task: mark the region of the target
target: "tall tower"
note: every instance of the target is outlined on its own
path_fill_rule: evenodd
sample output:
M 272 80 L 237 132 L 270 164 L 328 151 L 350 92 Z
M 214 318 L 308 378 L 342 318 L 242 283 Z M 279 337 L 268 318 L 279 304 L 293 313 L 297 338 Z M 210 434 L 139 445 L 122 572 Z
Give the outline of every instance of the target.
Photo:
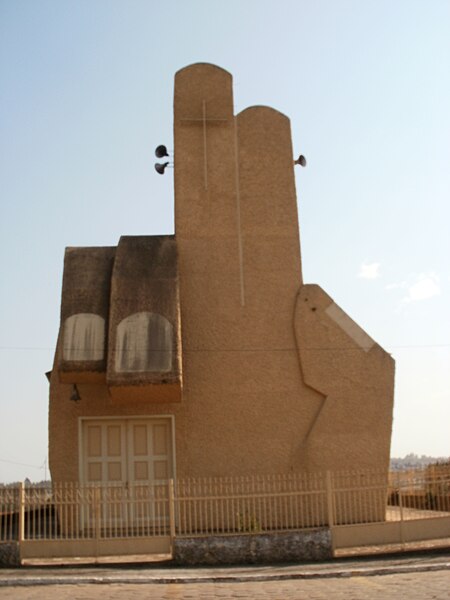
M 66 251 L 59 340 L 51 380 L 50 409 L 50 467 L 55 480 L 112 481 L 135 481 L 176 476 L 218 476 L 379 467 L 387 470 L 392 422 L 394 362 L 318 285 L 304 284 L 302 278 L 294 167 L 289 118 L 271 108 L 256 105 L 234 116 L 231 74 L 211 64 L 194 64 L 179 71 L 175 77 L 174 118 L 175 236 L 123 236 L 116 248 L 73 248 Z M 70 402 L 72 386 L 77 385 L 80 402 Z

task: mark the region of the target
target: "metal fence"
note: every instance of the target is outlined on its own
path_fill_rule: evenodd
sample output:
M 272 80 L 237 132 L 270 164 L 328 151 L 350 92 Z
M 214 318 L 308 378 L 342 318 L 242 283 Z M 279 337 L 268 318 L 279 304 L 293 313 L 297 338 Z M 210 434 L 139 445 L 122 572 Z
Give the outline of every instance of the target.
M 342 471 L 331 474 L 332 516 L 332 526 L 361 523 L 370 523 L 383 521 L 386 519 L 387 501 L 389 493 L 388 485 L 388 472 L 381 470 L 367 470 L 363 471 Z
M 0 488 L 0 541 L 124 539 L 213 535 L 248 534 L 294 530 L 326 526 L 334 527 L 428 518 L 450 515 L 450 468 L 436 472 L 429 470 L 395 474 L 374 470 L 325 473 L 186 479 L 156 483 L 144 482 L 127 486 L 69 483 L 53 483 L 43 487 L 20 486 Z
M 205 535 L 215 535 L 277 531 L 317 527 L 327 523 L 327 479 L 324 473 L 312 474 L 287 474 L 268 476 L 257 476 L 218 478 L 203 478 L 178 480 L 176 487 L 176 531 L 178 536 Z
M 448 515 L 450 511 L 450 465 L 436 465 L 422 470 L 391 473 L 389 479 L 388 513 L 390 520 L 407 520 Z
M 20 506 L 19 497 L 19 487 L 8 487 L 6 488 L 0 488 L 0 542 L 5 542 L 17 540 L 18 538 L 19 506 Z
M 14 488 L 0 488 L 0 541 L 27 540 L 78 540 L 155 537 L 171 535 L 170 526 L 174 522 L 173 507 L 173 481 L 168 481 L 156 484 L 148 482 L 130 485 L 114 484 L 103 485 L 72 483 L 54 483 L 41 487 L 26 486 L 22 484 Z

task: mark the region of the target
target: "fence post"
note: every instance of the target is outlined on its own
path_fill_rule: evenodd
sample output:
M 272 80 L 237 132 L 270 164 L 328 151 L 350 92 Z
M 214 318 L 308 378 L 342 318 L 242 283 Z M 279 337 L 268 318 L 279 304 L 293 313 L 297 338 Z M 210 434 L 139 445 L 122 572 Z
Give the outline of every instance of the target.
M 24 483 L 20 481 L 19 486 L 19 495 L 18 528 L 18 540 L 19 544 L 24 541 L 25 537 L 25 490 Z
M 169 519 L 170 533 L 172 552 L 173 550 L 173 544 L 175 536 L 175 502 L 174 483 L 174 479 L 169 479 L 168 485 L 169 499 Z
M 328 523 L 330 532 L 331 540 L 331 547 L 332 557 L 335 553 L 335 548 L 334 527 L 335 523 L 334 506 L 334 492 L 333 487 L 332 474 L 330 471 L 326 471 L 326 491 L 327 509 Z
M 403 508 L 402 491 L 400 473 L 398 475 L 398 500 L 399 504 L 400 520 L 400 539 L 402 546 L 404 543 L 404 527 L 403 520 L 404 522 Z
M 95 546 L 95 556 L 98 557 L 99 555 L 99 542 L 100 536 L 101 514 L 100 515 L 101 507 L 101 502 L 100 504 L 101 496 L 101 491 L 99 487 L 94 488 L 94 516 L 95 522 L 94 520 Z
M 330 529 L 335 526 L 334 517 L 333 494 L 332 477 L 331 471 L 326 471 L 326 486 L 327 506 L 328 524 Z

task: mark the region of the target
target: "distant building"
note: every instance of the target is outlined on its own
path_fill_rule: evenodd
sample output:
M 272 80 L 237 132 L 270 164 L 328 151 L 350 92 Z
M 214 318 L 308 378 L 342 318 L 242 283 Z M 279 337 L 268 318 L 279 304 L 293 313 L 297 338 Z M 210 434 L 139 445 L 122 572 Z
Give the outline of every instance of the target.
M 388 470 L 393 407 L 394 361 L 318 285 L 304 284 L 302 278 L 293 157 L 289 118 L 269 107 L 255 106 L 233 116 L 232 77 L 228 72 L 210 64 L 195 64 L 179 71 L 175 78 L 174 121 L 175 235 L 121 237 L 117 247 L 67 248 L 65 257 L 60 329 L 50 387 L 49 430 L 50 467 L 53 481 L 120 482 L 155 480 L 179 476 L 214 476 L 379 467 Z M 318 244 L 328 244 L 321 231 L 317 231 Z M 335 260 L 331 246 L 328 259 Z

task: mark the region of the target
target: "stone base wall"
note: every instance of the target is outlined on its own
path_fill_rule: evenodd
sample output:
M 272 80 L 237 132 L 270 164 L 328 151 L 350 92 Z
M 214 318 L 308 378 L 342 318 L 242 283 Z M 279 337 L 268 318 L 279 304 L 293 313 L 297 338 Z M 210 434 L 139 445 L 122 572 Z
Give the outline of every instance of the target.
M 313 530 L 284 533 L 220 536 L 176 538 L 174 542 L 174 551 L 173 562 L 179 565 L 223 565 L 275 563 L 324 560 L 332 558 L 332 544 L 331 533 L 329 529 L 317 529 Z
M 0 568 L 20 567 L 21 563 L 20 560 L 20 555 L 19 544 L 16 542 L 8 542 L 6 543 L 0 543 Z

